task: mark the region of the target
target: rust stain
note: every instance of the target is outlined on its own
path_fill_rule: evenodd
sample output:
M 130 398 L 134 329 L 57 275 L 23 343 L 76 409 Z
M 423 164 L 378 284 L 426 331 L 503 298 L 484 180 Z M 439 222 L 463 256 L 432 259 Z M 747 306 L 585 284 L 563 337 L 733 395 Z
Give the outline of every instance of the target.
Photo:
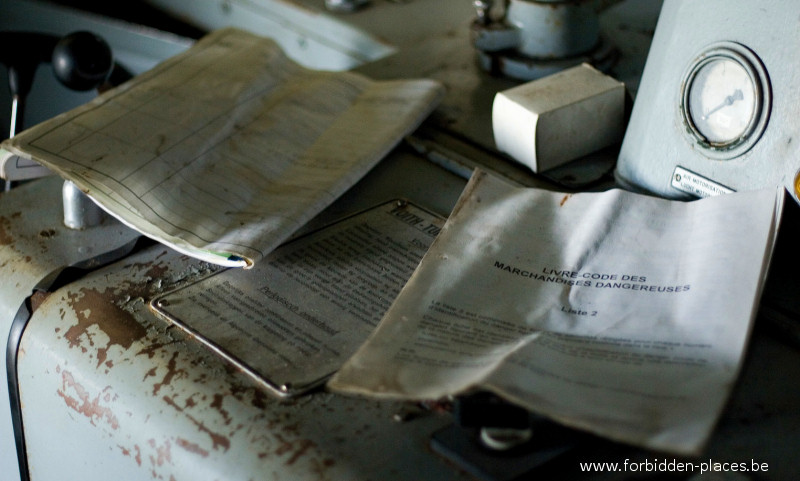
M 224 396 L 223 394 L 218 393 L 214 395 L 214 399 L 210 405 L 210 407 L 218 411 L 220 415 L 224 418 L 225 425 L 229 425 L 232 421 L 232 419 L 228 411 L 222 407 Z
M 49 297 L 50 293 L 43 292 L 41 291 L 37 291 L 32 295 L 30 299 L 31 309 L 32 312 L 35 312 L 42 303 Z
M 306 439 L 301 439 L 290 441 L 285 440 L 279 433 L 274 433 L 275 438 L 281 444 L 275 449 L 275 454 L 279 456 L 286 454 L 291 454 L 285 465 L 292 465 L 306 453 L 311 448 L 317 446 L 313 441 Z
M 159 279 L 165 277 L 169 269 L 165 266 L 153 265 L 146 271 L 145 275 L 155 279 Z
M 154 357 L 157 351 L 166 346 L 180 342 L 177 340 L 170 340 L 172 341 L 161 343 L 151 343 L 136 353 L 136 355 L 147 355 L 148 358 L 151 359 Z
M 162 466 L 166 463 L 171 463 L 171 445 L 169 441 L 165 441 L 162 446 L 158 446 L 155 439 L 151 439 L 147 442 L 155 451 L 156 456 L 149 456 L 152 466 Z
M 127 268 L 131 270 L 144 271 L 145 277 L 149 277 L 152 279 L 160 279 L 166 276 L 169 270 L 168 266 L 160 264 L 156 264 L 153 262 L 148 262 L 144 263 L 132 263 L 125 266 Z M 162 254 L 157 257 L 161 257 Z
M 58 232 L 54 229 L 50 228 L 51 229 L 45 229 L 39 232 L 39 236 L 42 238 L 47 239 L 54 237 L 57 233 Z
M 143 381 L 147 379 L 149 377 L 155 376 L 156 374 L 157 367 L 153 367 L 145 373 L 145 375 L 142 380 Z
M 311 459 L 311 467 L 312 471 L 316 474 L 319 479 L 328 479 L 327 470 L 335 465 L 335 460 L 330 458 L 326 458 L 321 460 L 315 459 Z
M 176 439 L 176 444 L 183 449 L 191 453 L 197 454 L 205 458 L 209 456 L 210 452 L 202 448 L 197 444 L 181 438 Z
M 141 466 L 142 463 L 141 458 L 141 451 L 139 446 L 137 445 L 134 446 L 134 447 L 136 454 L 134 458 L 138 466 Z
M 102 365 L 106 360 L 108 351 L 111 346 L 116 345 L 128 350 L 134 343 L 146 337 L 146 328 L 137 322 L 131 313 L 124 310 L 118 306 L 114 295 L 94 289 L 82 288 L 79 295 L 74 293 L 69 294 L 69 301 L 78 318 L 78 324 L 70 327 L 63 336 L 69 341 L 70 347 L 81 347 L 84 353 L 87 349 L 82 345 L 82 341 L 85 337 L 91 346 L 95 345 L 89 330 L 94 324 L 109 337 L 108 345 L 97 349 L 97 366 Z
M 573 194 L 565 194 L 560 203 L 560 206 L 563 206 L 569 199 L 572 195 Z
M 230 442 L 229 438 L 220 434 L 214 432 L 207 428 L 203 422 L 199 421 L 191 415 L 184 412 L 184 408 L 182 408 L 171 398 L 165 395 L 162 399 L 169 405 L 171 406 L 179 412 L 184 413 L 190 421 L 202 432 L 206 433 L 210 438 L 212 442 L 212 448 L 216 450 L 221 447 L 224 451 L 228 451 L 230 447 Z
M 242 402 L 247 402 L 246 395 L 249 394 L 252 396 L 249 401 L 252 406 L 262 410 L 266 408 L 270 398 L 265 392 L 252 386 L 231 386 L 231 394 L 238 400 Z M 233 375 L 238 369 L 231 365 L 227 366 L 229 374 Z
M 97 395 L 94 399 L 90 399 L 88 391 L 82 386 L 76 382 L 72 374 L 68 371 L 64 370 L 62 373 L 62 388 L 57 390 L 57 394 L 62 397 L 69 408 L 89 418 L 92 425 L 96 425 L 95 420 L 104 420 L 110 425 L 112 429 L 118 429 L 119 425 L 118 420 L 109 407 L 101 405 L 101 397 L 108 403 L 111 399 L 111 394 L 108 387 L 104 389 L 103 393 Z M 70 396 L 67 391 L 72 389 L 77 397 Z
M 10 226 L 10 221 L 5 217 L 0 217 L 0 245 L 9 245 L 13 243 L 14 239 L 12 235 L 8 233 L 8 229 Z
M 161 381 L 154 384 L 153 389 L 153 395 L 156 396 L 162 387 L 171 383 L 176 376 L 181 377 L 185 377 L 188 373 L 183 369 L 178 369 L 176 359 L 179 354 L 179 351 L 175 351 L 167 364 L 167 371 Z M 153 368 L 146 374 L 154 373 Z

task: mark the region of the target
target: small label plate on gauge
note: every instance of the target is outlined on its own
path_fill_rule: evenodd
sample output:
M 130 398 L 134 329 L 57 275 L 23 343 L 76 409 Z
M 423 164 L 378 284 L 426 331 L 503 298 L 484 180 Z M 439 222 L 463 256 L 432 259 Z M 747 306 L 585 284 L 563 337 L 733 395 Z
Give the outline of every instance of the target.
M 676 166 L 673 172 L 671 184 L 674 189 L 700 197 L 707 197 L 734 192 L 734 190 L 700 175 L 678 166 Z

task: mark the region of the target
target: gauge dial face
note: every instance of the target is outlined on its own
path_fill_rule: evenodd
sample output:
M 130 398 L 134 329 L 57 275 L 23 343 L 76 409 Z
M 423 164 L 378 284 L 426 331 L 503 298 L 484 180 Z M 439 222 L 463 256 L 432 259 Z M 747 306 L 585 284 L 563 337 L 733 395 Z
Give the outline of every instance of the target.
M 724 146 L 738 141 L 747 135 L 755 120 L 758 95 L 756 84 L 749 71 L 739 61 L 723 56 L 717 56 L 709 59 L 698 66 L 691 81 L 688 96 L 688 113 L 697 132 L 710 144 Z

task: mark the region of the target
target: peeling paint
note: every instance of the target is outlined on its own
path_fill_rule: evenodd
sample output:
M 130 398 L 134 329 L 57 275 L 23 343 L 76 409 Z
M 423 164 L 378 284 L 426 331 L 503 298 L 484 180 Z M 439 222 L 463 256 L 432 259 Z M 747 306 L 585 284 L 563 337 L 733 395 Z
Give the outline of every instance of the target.
M 75 380 L 71 372 L 64 370 L 62 372 L 62 388 L 57 390 L 57 394 L 64 399 L 65 404 L 72 410 L 89 418 L 92 425 L 96 425 L 95 420 L 103 420 L 115 430 L 119 428 L 119 424 L 118 420 L 109 407 L 101 405 L 101 396 L 105 402 L 110 402 L 112 398 L 109 388 L 104 389 L 102 393 L 98 394 L 94 399 L 90 399 L 90 395 L 88 391 Z M 70 396 L 68 393 L 71 389 L 77 397 Z
M 181 448 L 191 453 L 197 454 L 205 458 L 209 456 L 210 452 L 202 448 L 197 444 L 189 441 L 182 438 L 178 438 L 175 443 Z
M 114 344 L 128 350 L 134 343 L 146 337 L 146 329 L 138 323 L 131 313 L 124 310 L 115 304 L 114 296 L 94 289 L 81 288 L 80 294 L 69 294 L 69 301 L 78 319 L 78 324 L 70 327 L 63 336 L 69 341 L 70 347 L 81 347 L 83 340 L 88 340 L 90 347 L 95 345 L 89 330 L 91 326 L 96 326 L 108 336 L 109 340 L 107 346 L 97 349 L 97 363 L 98 367 L 106 361 L 108 350 Z
M 54 323 L 47 330 L 62 342 L 61 348 L 86 361 L 91 372 L 85 373 L 93 380 L 107 379 L 115 388 L 123 371 L 129 380 L 121 391 L 91 384 L 75 370 L 67 373 L 68 365 L 58 366 L 56 405 L 65 403 L 72 418 L 86 419 L 116 442 L 108 446 L 147 476 L 167 480 L 179 461 L 190 459 L 207 463 L 240 455 L 239 448 L 246 446 L 251 455 L 281 465 L 308 468 L 325 480 L 335 457 L 321 455 L 317 442 L 289 412 L 266 414 L 277 403 L 236 366 L 209 360 L 208 351 L 178 331 L 171 331 L 161 320 L 157 322 L 149 317 L 148 302 L 158 293 L 188 280 L 193 281 L 209 271 L 195 262 L 188 267 L 176 262 L 173 255 L 162 260 L 115 266 L 118 272 L 125 272 L 120 282 L 114 283 L 114 274 L 102 273 L 41 300 L 40 316 L 47 316 Z M 150 412 L 133 414 L 130 410 L 139 395 L 161 405 Z M 168 421 L 157 429 L 132 433 L 133 425 L 145 425 L 155 420 Z M 291 404 L 301 410 L 304 401 Z M 132 393 L 127 389 L 128 383 L 136 385 Z M 248 418 L 241 418 L 242 409 L 250 414 Z
M 214 432 L 207 428 L 203 422 L 199 421 L 194 417 L 186 412 L 171 398 L 165 395 L 162 399 L 169 405 L 176 409 L 177 411 L 182 413 L 202 432 L 206 433 L 210 438 L 212 442 L 212 448 L 216 450 L 221 447 L 226 452 L 230 449 L 230 439 L 223 435 Z
M 149 456 L 150 460 L 152 466 L 162 466 L 166 463 L 172 464 L 171 453 L 171 445 L 169 441 L 170 440 L 166 440 L 163 445 L 157 445 L 155 439 L 149 439 L 148 443 L 155 451 L 155 456 L 153 455 Z
M 231 392 L 234 397 L 241 402 L 248 402 L 246 395 L 251 395 L 249 401 L 252 406 L 259 409 L 265 410 L 270 399 L 269 395 L 262 390 L 254 388 L 253 386 L 247 386 L 237 387 L 235 386 L 231 388 Z M 232 374 L 231 370 L 239 369 L 234 366 L 230 365 L 229 373 Z
M 49 297 L 50 293 L 38 291 L 32 295 L 30 299 L 31 309 L 32 312 L 35 312 L 42 303 Z
M 336 464 L 334 460 L 330 458 L 326 458 L 321 460 L 313 459 L 311 461 L 311 469 L 317 476 L 321 480 L 328 479 L 327 470 Z
M 52 238 L 52 237 L 56 236 L 57 232 L 55 229 L 49 228 L 47 229 L 43 229 L 43 230 L 39 232 L 39 237 L 46 239 Z
M 0 246 L 4 246 L 11 245 L 14 241 L 14 237 L 7 231 L 10 227 L 10 220 L 5 217 L 0 217 Z
M 135 263 L 124 266 L 128 269 L 140 271 L 145 270 L 145 277 L 152 279 L 159 279 L 163 278 L 167 274 L 168 270 L 167 266 L 157 264 L 150 262 L 146 263 Z
M 291 441 L 285 441 L 281 435 L 276 433 L 275 438 L 281 443 L 274 453 L 280 456 L 286 454 L 290 454 L 289 459 L 284 463 L 287 465 L 292 465 L 306 453 L 311 448 L 317 446 L 314 442 L 308 439 L 302 439 Z
M 229 412 L 222 407 L 224 396 L 223 394 L 218 393 L 213 396 L 214 397 L 213 401 L 210 405 L 210 407 L 218 411 L 224 420 L 224 425 L 230 425 L 232 421 L 232 418 Z
M 158 394 L 161 388 L 165 385 L 169 385 L 175 377 L 181 378 L 186 376 L 187 374 L 186 370 L 177 368 L 177 364 L 176 359 L 179 354 L 179 351 L 175 351 L 167 364 L 167 371 L 161 381 L 154 384 L 152 393 L 154 396 Z M 151 369 L 148 374 L 152 371 Z
M 168 342 L 158 343 L 151 343 L 146 347 L 142 349 L 136 353 L 137 356 L 142 355 L 146 355 L 149 359 L 153 359 L 157 351 L 158 351 L 164 347 L 180 342 L 176 340 L 172 340 Z
M 146 372 L 142 380 L 143 381 L 147 379 L 149 377 L 155 376 L 156 374 L 157 367 L 154 366 L 149 370 Z

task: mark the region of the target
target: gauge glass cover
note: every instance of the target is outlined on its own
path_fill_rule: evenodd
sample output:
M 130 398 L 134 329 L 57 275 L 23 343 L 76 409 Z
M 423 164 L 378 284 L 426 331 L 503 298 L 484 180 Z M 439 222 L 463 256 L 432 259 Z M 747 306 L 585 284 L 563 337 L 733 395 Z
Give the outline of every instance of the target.
M 699 134 L 703 136 L 709 143 L 723 145 L 737 141 L 747 132 L 754 119 L 756 110 L 756 85 L 749 73 L 740 63 L 733 59 L 719 56 L 701 65 L 696 72 L 690 86 L 689 99 L 689 112 L 693 123 Z

